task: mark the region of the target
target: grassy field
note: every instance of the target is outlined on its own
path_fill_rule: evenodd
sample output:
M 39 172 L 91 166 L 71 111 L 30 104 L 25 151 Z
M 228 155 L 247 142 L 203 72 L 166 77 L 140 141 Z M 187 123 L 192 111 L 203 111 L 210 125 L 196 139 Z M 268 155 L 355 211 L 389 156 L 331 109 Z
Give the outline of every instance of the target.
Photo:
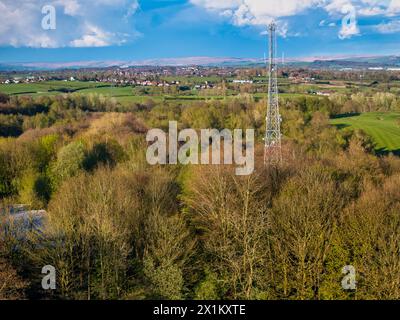
M 203 96 L 199 95 L 194 91 L 189 95 L 150 94 L 146 95 L 137 95 L 131 86 L 121 87 L 117 87 L 109 83 L 82 82 L 76 81 L 72 82 L 58 81 L 47 81 L 49 82 L 44 82 L 29 84 L 0 84 L 0 92 L 12 95 L 16 95 L 20 96 L 25 95 L 36 97 L 40 96 L 57 95 L 69 92 L 75 94 L 88 94 L 93 93 L 115 98 L 120 104 L 127 106 L 134 103 L 142 103 L 149 99 L 156 101 L 174 101 L 185 104 L 190 104 L 198 101 L 202 101 L 210 99 L 215 99 L 217 100 L 224 99 L 224 96 Z
M 373 138 L 377 146 L 377 151 L 383 153 L 392 152 L 396 154 L 400 154 L 400 113 L 380 113 L 374 112 L 372 113 L 366 113 L 354 116 L 333 119 L 331 122 L 341 128 L 350 127 L 362 130 Z
M 72 82 L 58 81 L 47 81 L 49 82 L 44 82 L 29 84 L 21 83 L 23 84 L 0 84 L 0 92 L 12 95 L 28 95 L 34 97 L 52 95 L 57 95 L 68 92 L 79 94 L 86 94 L 95 93 L 111 97 L 115 97 L 121 104 L 127 104 L 137 102 L 142 102 L 149 98 L 156 100 L 163 98 L 161 97 L 144 96 L 134 95 L 131 87 L 117 87 L 109 83 L 82 82 L 76 81 Z
M 186 95 L 178 94 L 173 95 L 167 94 L 150 94 L 144 95 L 136 93 L 134 89 L 130 86 L 122 87 L 117 87 L 111 83 L 107 83 L 72 81 L 47 81 L 38 83 L 0 84 L 0 92 L 12 95 L 28 95 L 33 97 L 44 96 L 52 96 L 65 93 L 82 94 L 88 94 L 93 93 L 115 98 L 122 105 L 128 106 L 134 103 L 142 103 L 150 99 L 157 101 L 173 101 L 184 104 L 191 104 L 197 101 L 202 101 L 211 99 L 218 100 L 224 99 L 226 96 L 212 95 L 208 96 L 200 95 L 197 91 L 193 90 Z M 204 83 L 204 81 L 217 81 L 218 77 L 164 77 L 167 81 L 178 80 L 182 83 L 190 81 L 196 83 Z M 302 96 L 308 94 L 302 93 L 282 93 L 281 98 L 292 98 Z M 257 93 L 252 95 L 258 101 L 266 97 L 266 93 Z M 236 92 L 229 90 L 228 97 L 233 97 L 238 96 Z
M 94 90 L 106 88 L 112 85 L 107 83 L 84 82 L 74 81 L 75 82 L 57 81 L 47 81 L 45 82 L 32 83 L 10 84 L 0 84 L 0 92 L 5 93 L 11 95 L 30 95 L 34 96 L 39 95 L 54 94 L 54 95 L 69 91 L 73 92 L 83 90 Z

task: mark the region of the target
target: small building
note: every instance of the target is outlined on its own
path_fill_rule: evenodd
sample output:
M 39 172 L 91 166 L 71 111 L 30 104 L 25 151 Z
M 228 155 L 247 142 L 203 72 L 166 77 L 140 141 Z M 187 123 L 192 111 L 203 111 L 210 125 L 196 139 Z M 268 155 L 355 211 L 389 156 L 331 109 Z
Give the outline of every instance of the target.
M 233 83 L 240 84 L 253 84 L 253 81 L 251 80 L 241 80 L 235 79 L 237 80 L 233 80 Z

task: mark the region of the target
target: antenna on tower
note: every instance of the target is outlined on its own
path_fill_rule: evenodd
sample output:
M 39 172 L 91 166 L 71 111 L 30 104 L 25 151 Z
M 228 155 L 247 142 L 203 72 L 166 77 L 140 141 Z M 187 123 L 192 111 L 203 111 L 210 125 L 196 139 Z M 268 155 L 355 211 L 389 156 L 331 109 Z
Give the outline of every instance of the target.
M 264 156 L 264 165 L 273 164 L 277 164 L 282 161 L 281 138 L 281 123 L 282 119 L 279 110 L 279 97 L 277 75 L 277 65 L 276 58 L 277 54 L 276 27 L 275 21 L 268 26 L 269 36 L 269 65 L 267 65 L 267 71 L 269 79 L 268 82 L 268 99 L 266 123 L 265 149 Z

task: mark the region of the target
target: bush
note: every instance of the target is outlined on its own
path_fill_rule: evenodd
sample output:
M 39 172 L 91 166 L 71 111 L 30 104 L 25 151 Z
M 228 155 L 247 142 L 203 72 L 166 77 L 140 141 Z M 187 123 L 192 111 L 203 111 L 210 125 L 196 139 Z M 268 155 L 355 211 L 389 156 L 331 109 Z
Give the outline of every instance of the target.
M 75 176 L 84 167 L 85 155 L 85 146 L 82 141 L 77 141 L 69 144 L 60 149 L 57 155 L 57 161 L 53 164 L 52 169 L 53 176 L 56 177 L 57 183 L 65 180 L 70 177 Z
M 0 92 L 0 103 L 4 104 L 8 103 L 10 99 L 8 95 Z
M 18 274 L 16 270 L 5 260 L 0 258 L 0 284 L 1 282 L 0 291 L 0 300 L 17 300 L 24 299 L 25 296 L 24 291 L 27 287 L 27 282 L 22 279 Z
M 127 155 L 122 147 L 117 141 L 113 140 L 109 140 L 105 142 L 96 143 L 93 147 L 91 151 L 87 154 L 84 160 L 83 166 L 86 170 L 91 171 L 98 167 L 100 165 L 104 165 L 113 167 L 118 163 L 123 161 L 127 159 Z
M 48 177 L 42 174 L 36 173 L 29 170 L 23 177 L 20 183 L 19 192 L 19 196 L 20 202 L 27 205 L 32 208 L 37 209 L 41 209 L 45 208 L 51 196 L 52 190 L 50 181 Z

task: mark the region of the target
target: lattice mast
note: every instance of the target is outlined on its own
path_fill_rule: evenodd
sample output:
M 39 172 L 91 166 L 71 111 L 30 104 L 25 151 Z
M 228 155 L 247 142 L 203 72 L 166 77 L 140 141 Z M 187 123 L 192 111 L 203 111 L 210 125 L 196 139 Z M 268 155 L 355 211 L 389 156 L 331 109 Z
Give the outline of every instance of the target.
M 281 139 L 281 116 L 279 110 L 279 99 L 277 75 L 277 57 L 276 25 L 273 21 L 269 26 L 269 64 L 267 68 L 269 80 L 268 85 L 268 99 L 266 123 L 265 149 L 264 156 L 264 164 L 276 164 L 282 162 Z

